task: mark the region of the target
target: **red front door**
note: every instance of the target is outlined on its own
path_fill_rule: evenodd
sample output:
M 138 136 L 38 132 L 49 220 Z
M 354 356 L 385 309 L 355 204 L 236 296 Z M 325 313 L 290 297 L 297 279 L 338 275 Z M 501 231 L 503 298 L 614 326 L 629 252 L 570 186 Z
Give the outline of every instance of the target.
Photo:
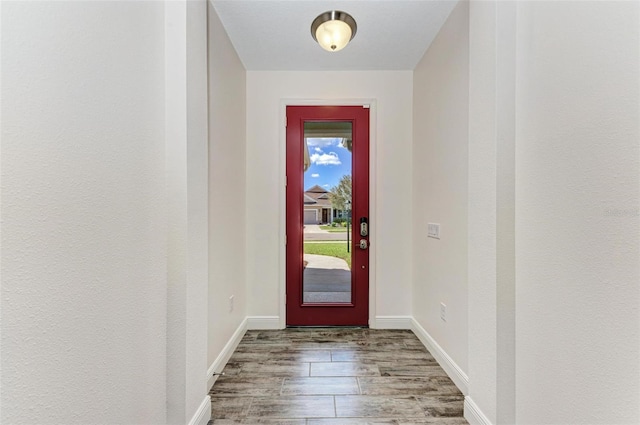
M 286 173 L 287 177 L 286 200 L 286 306 L 286 322 L 288 326 L 368 326 L 369 276 L 369 109 L 362 106 L 288 106 L 287 111 L 286 148 Z M 318 205 L 328 209 L 332 222 L 329 226 L 304 225 L 304 206 Z

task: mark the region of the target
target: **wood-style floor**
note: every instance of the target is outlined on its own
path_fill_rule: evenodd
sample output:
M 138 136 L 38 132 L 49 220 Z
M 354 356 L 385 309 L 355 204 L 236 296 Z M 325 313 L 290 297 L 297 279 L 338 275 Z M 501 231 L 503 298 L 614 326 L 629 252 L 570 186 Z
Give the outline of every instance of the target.
M 436 361 L 411 331 L 349 328 L 303 328 L 272 331 L 248 331 L 224 369 L 225 375 L 220 377 L 210 391 L 212 402 L 212 424 L 285 424 L 289 425 L 426 424 L 461 425 L 467 423 L 463 417 L 463 396 Z

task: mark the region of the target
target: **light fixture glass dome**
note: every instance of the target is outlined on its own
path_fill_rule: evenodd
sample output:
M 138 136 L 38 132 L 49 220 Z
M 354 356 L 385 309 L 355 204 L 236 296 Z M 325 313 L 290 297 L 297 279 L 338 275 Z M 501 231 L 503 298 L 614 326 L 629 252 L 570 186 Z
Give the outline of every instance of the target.
M 312 36 L 319 44 L 324 49 L 331 52 L 339 51 L 344 48 L 355 35 L 357 28 L 355 20 L 347 13 L 340 11 L 328 11 L 318 16 L 313 22 L 311 26 L 311 32 Z

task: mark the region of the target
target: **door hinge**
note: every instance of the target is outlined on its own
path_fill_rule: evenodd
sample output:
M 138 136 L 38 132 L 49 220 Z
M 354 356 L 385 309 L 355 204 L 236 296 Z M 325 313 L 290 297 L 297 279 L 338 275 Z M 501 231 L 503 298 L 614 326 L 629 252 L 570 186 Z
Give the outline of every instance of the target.
M 370 105 L 368 104 L 364 104 L 363 107 L 365 109 L 369 109 L 370 107 Z

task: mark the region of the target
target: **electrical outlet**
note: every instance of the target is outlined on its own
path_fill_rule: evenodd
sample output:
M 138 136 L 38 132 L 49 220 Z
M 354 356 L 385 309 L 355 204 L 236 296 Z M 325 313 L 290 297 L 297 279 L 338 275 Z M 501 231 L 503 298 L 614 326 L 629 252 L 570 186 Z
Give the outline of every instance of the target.
M 442 301 L 440 304 L 440 317 L 442 321 L 446 322 L 446 303 L 445 305 Z
M 233 295 L 229 297 L 229 312 L 233 312 L 234 308 L 234 295 Z
M 440 239 L 440 224 L 438 223 L 428 223 L 428 234 L 427 236 L 431 238 Z

